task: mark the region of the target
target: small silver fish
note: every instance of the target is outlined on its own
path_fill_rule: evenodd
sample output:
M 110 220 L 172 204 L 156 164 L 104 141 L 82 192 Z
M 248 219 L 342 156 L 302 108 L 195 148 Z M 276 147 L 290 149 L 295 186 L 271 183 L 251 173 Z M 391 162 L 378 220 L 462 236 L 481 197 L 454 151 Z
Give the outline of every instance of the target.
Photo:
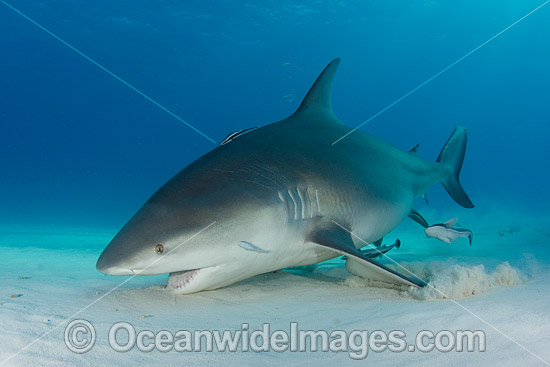
M 472 244 L 473 235 L 472 231 L 463 228 L 455 227 L 454 226 L 457 222 L 459 218 L 454 218 L 444 223 L 437 224 L 430 226 L 425 229 L 425 232 L 428 237 L 435 238 L 447 243 L 452 243 L 450 242 L 455 241 L 460 237 L 469 239 L 470 245 Z
M 263 249 L 249 242 L 245 241 L 240 241 L 238 244 L 238 246 L 246 250 L 251 251 L 262 253 L 268 253 L 270 252 Z

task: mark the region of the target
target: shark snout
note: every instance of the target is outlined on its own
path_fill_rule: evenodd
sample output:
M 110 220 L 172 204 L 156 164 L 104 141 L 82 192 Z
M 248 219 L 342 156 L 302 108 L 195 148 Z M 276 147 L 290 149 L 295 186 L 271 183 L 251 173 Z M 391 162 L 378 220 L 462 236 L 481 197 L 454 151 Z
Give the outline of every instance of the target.
M 98 260 L 96 264 L 96 269 L 102 273 L 109 275 L 134 275 L 135 271 L 128 266 L 125 265 L 123 261 L 120 260 L 118 256 L 114 256 L 114 255 L 109 247 L 103 251 Z
M 98 265 L 96 265 L 97 270 L 107 275 L 119 276 L 120 275 L 134 275 L 135 273 L 132 269 L 128 269 L 114 266 L 110 267 L 101 267 Z

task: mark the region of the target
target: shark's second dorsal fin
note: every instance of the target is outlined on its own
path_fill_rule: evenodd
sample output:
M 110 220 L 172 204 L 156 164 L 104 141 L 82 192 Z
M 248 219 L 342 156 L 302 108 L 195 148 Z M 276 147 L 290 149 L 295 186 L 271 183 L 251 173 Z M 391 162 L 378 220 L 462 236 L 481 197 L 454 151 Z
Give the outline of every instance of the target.
M 299 116 L 303 114 L 310 114 L 325 115 L 330 117 L 334 117 L 331 104 L 331 95 L 332 83 L 341 58 L 336 58 L 329 63 L 318 77 L 303 100 L 299 107 L 293 116 Z
M 412 148 L 409 152 L 409 153 L 413 154 L 417 154 L 419 148 L 419 144 L 418 144 Z

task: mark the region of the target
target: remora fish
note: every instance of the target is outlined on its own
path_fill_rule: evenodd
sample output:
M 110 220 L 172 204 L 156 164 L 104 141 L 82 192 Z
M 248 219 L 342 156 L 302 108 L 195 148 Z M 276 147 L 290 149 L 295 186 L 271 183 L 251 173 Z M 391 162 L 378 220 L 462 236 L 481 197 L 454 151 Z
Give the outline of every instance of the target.
M 171 273 L 168 286 L 178 293 L 184 294 L 219 288 L 256 275 L 287 267 L 303 266 L 345 255 L 352 261 L 356 272 L 375 280 L 415 286 L 425 286 L 424 281 L 412 275 L 403 275 L 377 262 L 357 249 L 367 243 L 373 243 L 392 231 L 410 212 L 418 220 L 418 216 L 412 207 L 413 199 L 423 196 L 431 185 L 440 181 L 457 203 L 470 209 L 473 205 L 458 181 L 467 141 L 466 129 L 457 126 L 435 162 L 426 161 L 413 154 L 404 152 L 365 132 L 356 131 L 337 143 L 332 143 L 352 131 L 334 116 L 331 105 L 331 86 L 340 59 L 334 59 L 316 80 L 296 112 L 286 119 L 237 136 L 203 156 L 182 170 L 159 189 L 119 232 L 103 252 L 97 263 L 97 270 L 109 275 L 150 275 Z
M 472 231 L 464 228 L 456 227 L 455 226 L 459 218 L 454 218 L 444 223 L 441 223 L 430 226 L 425 229 L 425 232 L 428 237 L 435 238 L 447 243 L 452 243 L 450 242 L 455 241 L 460 237 L 469 239 L 470 245 L 472 244 L 473 235 Z

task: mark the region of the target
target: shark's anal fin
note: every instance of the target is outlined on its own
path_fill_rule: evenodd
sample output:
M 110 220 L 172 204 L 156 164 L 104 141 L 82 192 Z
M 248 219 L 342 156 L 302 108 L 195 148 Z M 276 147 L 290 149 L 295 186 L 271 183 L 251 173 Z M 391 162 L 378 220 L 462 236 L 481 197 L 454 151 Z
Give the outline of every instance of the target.
M 371 259 L 370 257 L 363 254 L 355 246 L 350 233 L 335 223 L 330 221 L 322 221 L 308 236 L 307 241 L 320 246 L 328 248 L 348 257 L 348 262 L 346 265 L 349 271 L 348 263 L 353 264 L 353 268 L 351 272 L 356 275 L 373 280 L 399 285 L 422 287 L 426 285 L 425 281 L 415 276 L 411 272 L 411 277 L 403 275 Z
M 425 218 L 418 212 L 414 209 L 412 209 L 408 216 L 413 220 L 425 228 L 427 228 L 430 226 L 429 225 Z

